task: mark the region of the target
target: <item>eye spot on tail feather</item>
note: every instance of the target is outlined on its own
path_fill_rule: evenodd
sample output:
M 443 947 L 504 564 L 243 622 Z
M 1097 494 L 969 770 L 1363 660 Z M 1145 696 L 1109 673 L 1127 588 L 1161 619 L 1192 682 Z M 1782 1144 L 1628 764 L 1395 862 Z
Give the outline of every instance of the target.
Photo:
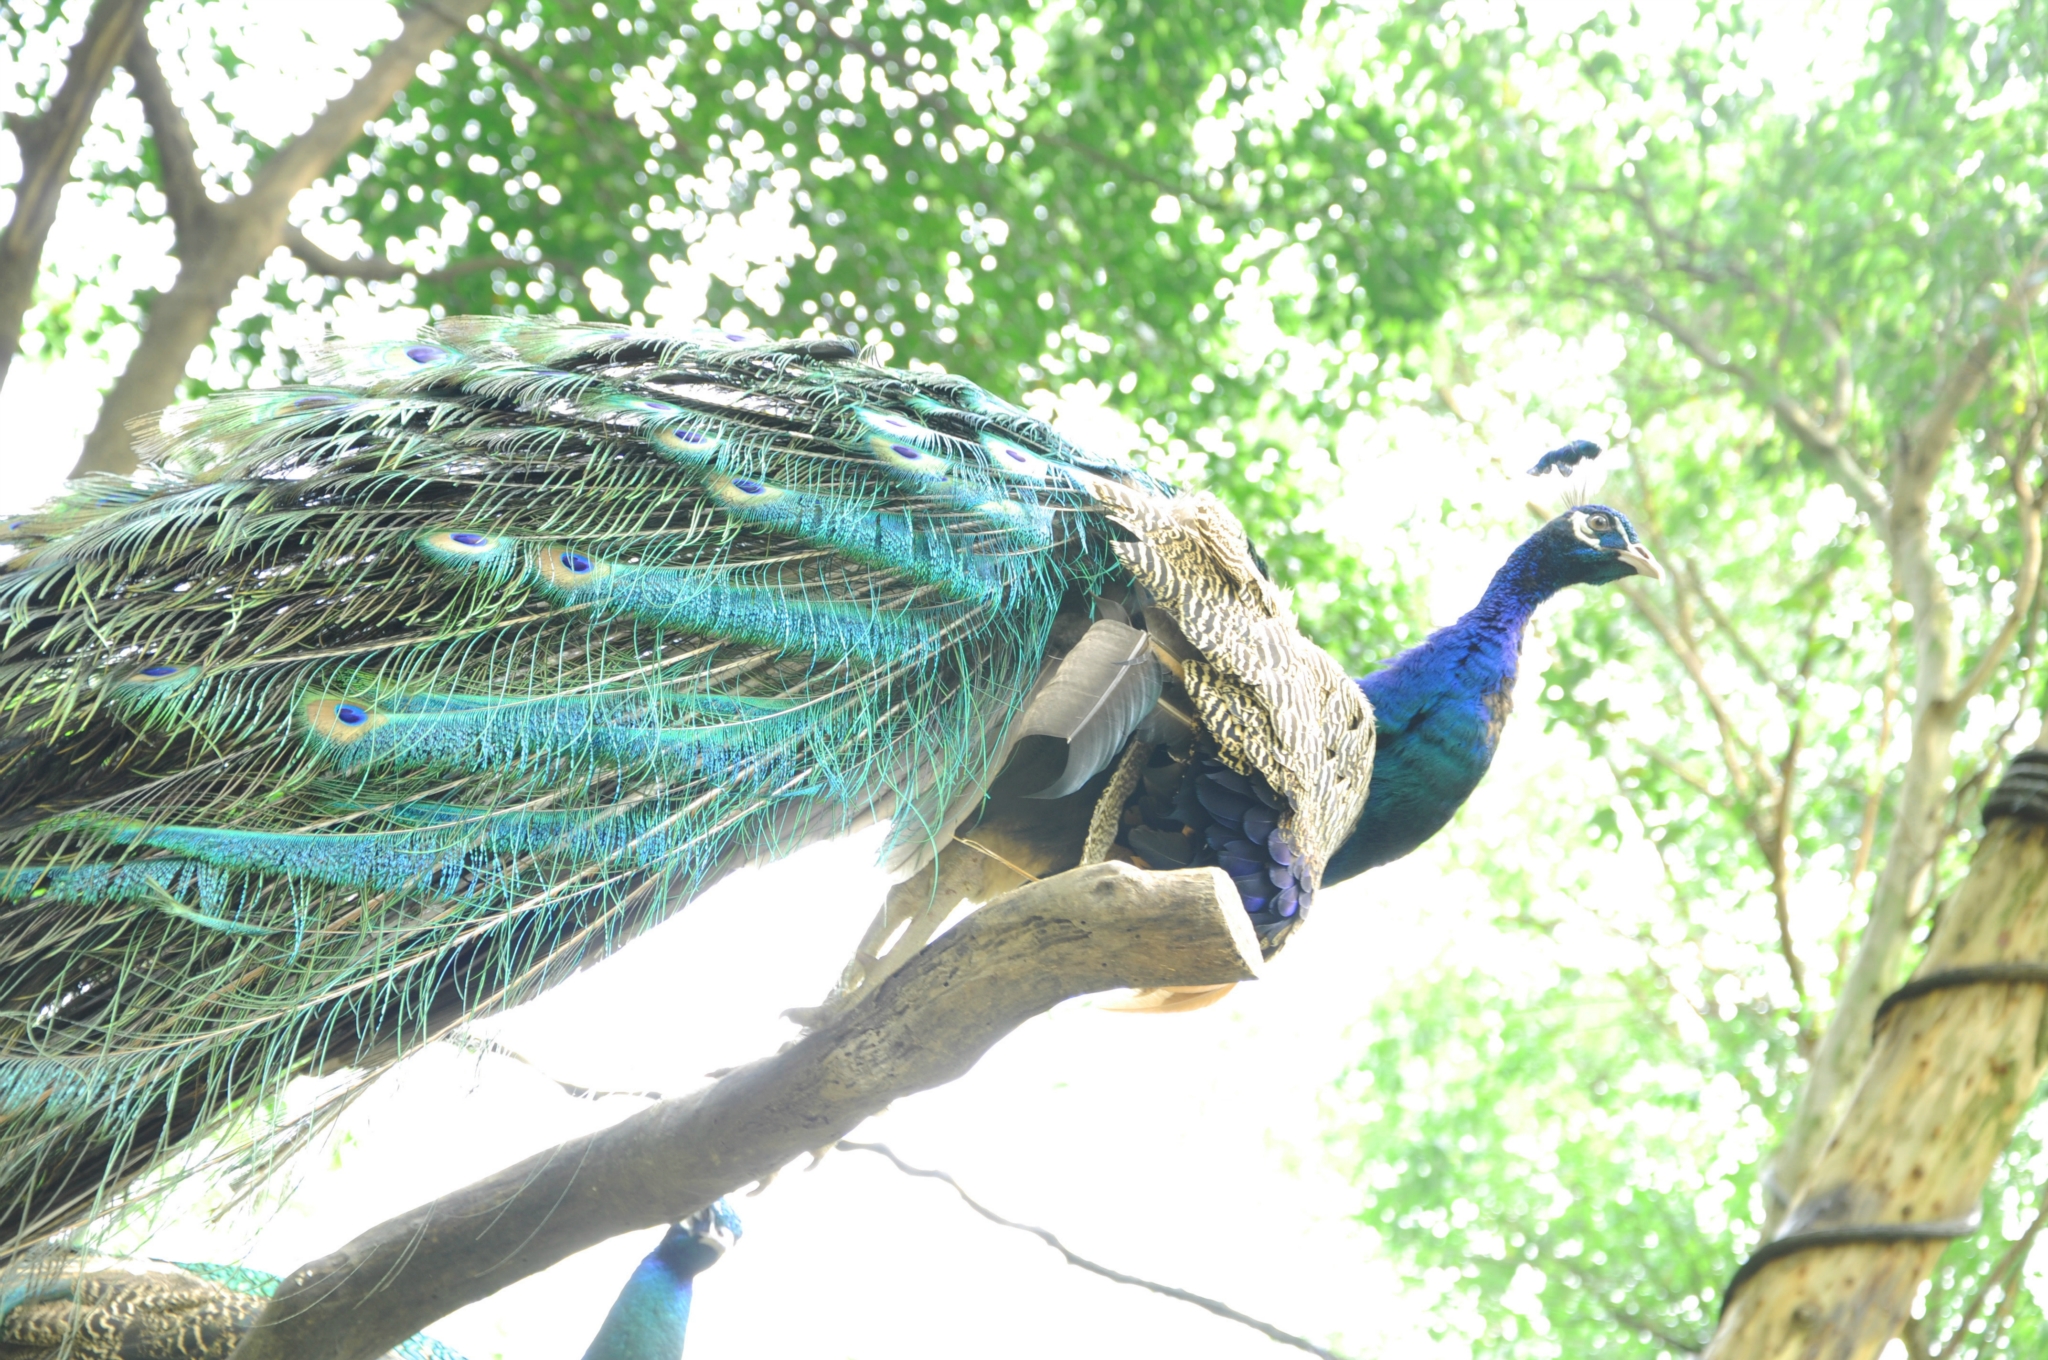
M 327 695 L 316 695 L 306 700 L 301 711 L 309 733 L 327 742 L 346 746 L 385 724 L 389 719 L 372 705 L 364 701 Z
M 947 460 L 924 451 L 900 439 L 878 434 L 870 439 L 870 446 L 881 463 L 895 472 L 926 481 L 943 481 L 949 474 Z
M 535 572 L 545 584 L 560 590 L 578 590 L 608 577 L 612 570 L 611 564 L 568 546 L 557 544 L 537 549 L 533 564 Z
M 429 556 L 441 561 L 466 564 L 481 561 L 501 560 L 507 557 L 515 546 L 515 540 L 475 530 L 434 531 L 421 535 L 416 541 Z

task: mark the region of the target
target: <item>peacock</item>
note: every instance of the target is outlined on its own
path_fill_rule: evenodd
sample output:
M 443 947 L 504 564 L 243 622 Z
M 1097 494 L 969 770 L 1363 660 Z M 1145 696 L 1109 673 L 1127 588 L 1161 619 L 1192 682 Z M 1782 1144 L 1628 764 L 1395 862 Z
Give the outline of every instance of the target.
M 18 1261 L 0 1276 L 0 1360 L 228 1360 L 279 1284 L 277 1277 L 247 1267 L 88 1256 L 58 1250 Z M 696 1276 L 718 1262 L 742 1231 L 737 1217 L 723 1200 L 673 1226 L 635 1269 L 586 1352 L 583 1360 L 680 1360 Z M 389 1352 L 385 1360 L 464 1360 L 458 1353 L 420 1334 Z
M 722 1200 L 685 1222 L 672 1225 L 653 1251 L 642 1260 L 610 1310 L 582 1360 L 675 1360 L 682 1352 L 694 1294 L 694 1277 L 718 1262 L 742 1232 L 738 1218 Z
M 303 1073 L 349 1068 L 366 1077 L 473 1016 L 525 1000 L 661 920 L 735 868 L 879 822 L 897 883 L 820 1020 L 909 956 L 957 903 L 1104 856 L 1153 867 L 1221 865 L 1270 953 L 1300 925 L 1320 882 L 1384 862 L 1434 832 L 1482 775 L 1505 712 L 1522 622 L 1547 593 L 1655 567 L 1622 515 L 1576 506 L 1518 548 L 1478 611 L 1360 684 L 1304 639 L 1241 529 L 1211 497 L 1177 491 L 1124 459 L 1081 449 L 1023 410 L 952 374 L 878 367 L 847 340 L 668 334 L 528 318 L 446 320 L 415 340 L 336 349 L 312 362 L 309 386 L 221 395 L 164 417 L 140 478 L 83 480 L 52 506 L 6 525 L 0 594 L 0 1198 L 15 1249 L 104 1214 L 124 1186 Z M 1394 715 L 1376 785 L 1371 697 Z

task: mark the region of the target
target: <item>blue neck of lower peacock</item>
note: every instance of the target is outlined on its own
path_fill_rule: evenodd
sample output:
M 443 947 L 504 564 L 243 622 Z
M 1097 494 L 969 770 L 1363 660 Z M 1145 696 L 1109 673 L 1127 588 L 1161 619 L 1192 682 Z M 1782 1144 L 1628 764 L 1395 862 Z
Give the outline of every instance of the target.
M 694 1292 L 690 1276 L 678 1277 L 671 1265 L 655 1253 L 645 1258 L 618 1297 L 583 1360 L 680 1360 Z

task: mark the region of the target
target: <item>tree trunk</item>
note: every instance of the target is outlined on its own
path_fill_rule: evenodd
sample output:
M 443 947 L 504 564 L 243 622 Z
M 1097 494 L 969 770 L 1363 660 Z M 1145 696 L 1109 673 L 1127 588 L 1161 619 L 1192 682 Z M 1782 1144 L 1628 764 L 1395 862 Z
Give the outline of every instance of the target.
M 148 0 L 98 0 L 89 15 L 84 33 L 67 58 L 64 80 L 47 109 L 33 118 L 9 119 L 20 149 L 22 168 L 13 215 L 0 239 L 0 385 L 4 383 L 21 338 L 24 316 L 32 301 L 45 243 L 55 220 L 60 199 L 97 102 L 123 52 L 139 32 Z
M 2029 1104 L 2048 1059 L 2048 988 L 2035 983 L 1978 983 L 1939 990 L 1905 1002 L 1889 1015 L 1839 1123 L 1819 1152 L 1785 1219 L 1785 1235 L 1963 1220 L 1978 1209 L 1990 1171 Z M 1914 1298 L 1947 1244 L 1938 1236 L 1930 1240 L 1814 1246 L 1765 1265 L 1730 1298 L 1706 1360 L 1873 1360 L 1907 1323 Z M 1954 901 L 1944 908 L 1919 976 L 1990 963 L 2048 962 L 2048 826 L 2010 816 L 1993 822 Z
M 204 241 L 190 244 L 181 252 L 180 271 L 174 284 L 151 305 L 141 341 L 118 379 L 103 399 L 97 421 L 71 476 L 94 472 L 130 473 L 136 464 L 130 436 L 131 423 L 166 407 L 174 396 L 193 352 L 205 341 L 221 309 L 230 301 L 241 278 L 254 272 L 283 239 L 283 221 L 245 211 L 239 202 L 231 209 L 214 209 L 209 216 L 215 228 Z

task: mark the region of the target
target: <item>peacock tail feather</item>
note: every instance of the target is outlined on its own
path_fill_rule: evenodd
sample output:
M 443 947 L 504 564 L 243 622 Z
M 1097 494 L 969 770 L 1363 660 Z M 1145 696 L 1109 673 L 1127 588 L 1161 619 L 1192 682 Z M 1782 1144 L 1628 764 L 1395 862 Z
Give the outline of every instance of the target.
M 1126 576 L 1093 485 L 1167 493 L 1123 462 L 1088 455 L 1024 412 L 951 375 L 874 368 L 839 341 L 770 344 L 522 320 L 458 320 L 412 342 L 338 350 L 318 364 L 313 388 L 224 395 L 167 417 L 138 480 L 91 479 L 0 533 L 16 550 L 0 567 L 0 1198 L 14 1244 L 78 1225 L 190 1137 L 310 1069 L 381 1066 L 464 1018 L 527 998 L 648 927 L 736 866 L 886 819 L 893 857 L 914 867 L 943 836 L 948 814 L 985 783 L 1043 669 L 1060 606 Z

